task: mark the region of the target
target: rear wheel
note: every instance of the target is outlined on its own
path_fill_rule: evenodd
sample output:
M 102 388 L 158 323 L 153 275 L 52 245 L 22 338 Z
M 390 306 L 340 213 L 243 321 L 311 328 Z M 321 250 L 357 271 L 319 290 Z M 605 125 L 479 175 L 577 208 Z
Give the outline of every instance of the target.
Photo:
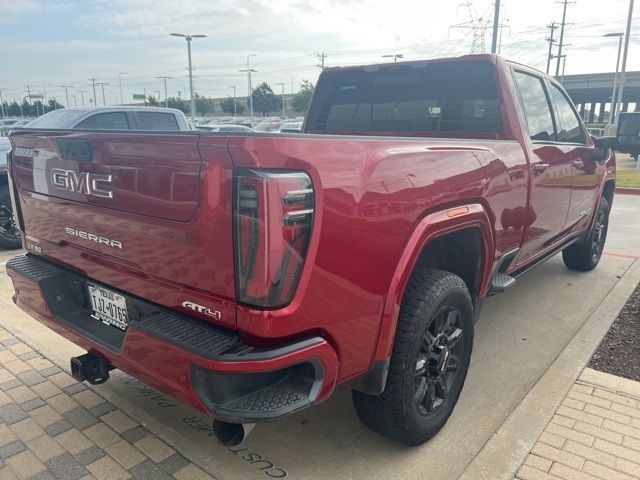
M 412 276 L 402 303 L 384 392 L 378 397 L 353 390 L 353 401 L 358 416 L 365 425 L 380 434 L 407 445 L 419 445 L 431 438 L 443 427 L 453 410 L 462 389 L 469 365 L 473 341 L 474 320 L 472 303 L 467 287 L 461 278 L 451 273 L 418 266 Z
M 563 250 L 562 254 L 565 265 L 572 270 L 585 271 L 589 271 L 595 268 L 599 262 L 604 248 L 607 234 L 610 208 L 607 201 L 604 197 L 600 199 L 599 204 L 592 227 L 585 241 L 573 244 Z
M 16 249 L 21 248 L 21 236 L 20 232 L 14 223 L 12 207 L 10 197 L 9 190 L 7 185 L 2 185 L 0 188 L 0 247 L 7 249 Z

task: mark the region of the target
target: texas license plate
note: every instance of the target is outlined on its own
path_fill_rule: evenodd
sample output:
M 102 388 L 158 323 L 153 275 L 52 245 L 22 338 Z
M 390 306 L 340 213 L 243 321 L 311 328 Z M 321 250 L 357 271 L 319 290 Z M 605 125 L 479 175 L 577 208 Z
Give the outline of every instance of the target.
M 127 330 L 128 322 L 128 315 L 125 297 L 112 291 L 96 285 L 88 284 L 89 297 L 93 314 L 92 316 L 106 324 L 123 331 Z

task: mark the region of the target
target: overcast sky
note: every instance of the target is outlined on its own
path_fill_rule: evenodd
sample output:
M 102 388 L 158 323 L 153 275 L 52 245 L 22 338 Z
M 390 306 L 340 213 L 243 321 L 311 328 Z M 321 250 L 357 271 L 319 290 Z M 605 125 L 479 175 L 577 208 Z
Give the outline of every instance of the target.
M 229 85 L 238 85 L 238 95 L 245 95 L 247 88 L 246 74 L 239 73 L 249 54 L 253 54 L 254 82 L 267 81 L 280 93 L 279 83 L 285 83 L 287 93 L 303 79 L 315 81 L 319 72 L 316 53 L 327 52 L 326 64 L 330 66 L 381 62 L 383 54 L 402 53 L 408 60 L 469 53 L 473 37 L 468 29 L 450 27 L 470 21 L 469 8 L 448 0 L 78 0 L 0 0 L 0 87 L 5 98 L 23 98 L 28 83 L 36 93 L 44 91 L 64 103 L 64 92 L 59 85 L 71 85 L 70 93 L 80 102 L 79 90 L 86 90 L 85 100 L 91 96 L 88 78 L 112 84 L 105 87 L 108 104 L 118 101 L 118 74 L 122 72 L 125 101 L 146 88 L 148 95 L 163 91 L 162 81 L 154 77 L 162 75 L 175 77 L 168 81 L 169 96 L 174 96 L 188 88 L 186 41 L 168 35 L 174 32 L 208 35 L 193 42 L 193 59 L 196 91 L 204 95 L 220 97 L 232 94 Z M 624 31 L 629 0 L 578 0 L 568 6 L 565 40 L 568 44 L 566 74 L 611 71 L 615 69 L 617 39 L 601 38 L 604 33 Z M 548 23 L 561 20 L 562 6 L 554 0 L 503 0 L 502 16 L 509 27 L 502 31 L 502 55 L 544 69 L 546 65 Z M 640 6 L 636 5 L 627 70 L 640 70 Z M 493 0 L 472 0 L 475 23 L 490 25 L 493 13 Z M 492 31 L 486 30 L 486 48 L 490 49 Z M 98 103 L 103 102 L 98 91 Z

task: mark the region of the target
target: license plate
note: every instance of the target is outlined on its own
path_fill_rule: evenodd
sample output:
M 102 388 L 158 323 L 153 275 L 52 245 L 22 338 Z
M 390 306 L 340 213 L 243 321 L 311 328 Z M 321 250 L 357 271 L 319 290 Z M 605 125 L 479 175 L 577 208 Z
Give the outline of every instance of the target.
M 99 286 L 88 284 L 89 297 L 93 313 L 93 317 L 102 322 L 125 332 L 128 325 L 128 315 L 125 297 L 112 291 Z

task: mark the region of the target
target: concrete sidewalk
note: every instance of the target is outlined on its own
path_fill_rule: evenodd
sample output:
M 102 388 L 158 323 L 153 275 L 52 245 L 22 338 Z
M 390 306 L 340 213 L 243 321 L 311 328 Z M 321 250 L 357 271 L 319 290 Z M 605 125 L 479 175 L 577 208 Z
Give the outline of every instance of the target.
M 82 479 L 121 480 L 133 478 L 145 480 L 204 480 L 213 478 L 150 432 L 136 421 L 94 392 L 77 382 L 60 368 L 5 330 L 0 327 L 0 466 L 0 480 L 27 479 L 47 480 L 51 479 L 68 480 Z
M 516 479 L 523 480 L 640 480 L 640 382 L 636 382 L 586 368 L 573 385 L 517 473 Z

